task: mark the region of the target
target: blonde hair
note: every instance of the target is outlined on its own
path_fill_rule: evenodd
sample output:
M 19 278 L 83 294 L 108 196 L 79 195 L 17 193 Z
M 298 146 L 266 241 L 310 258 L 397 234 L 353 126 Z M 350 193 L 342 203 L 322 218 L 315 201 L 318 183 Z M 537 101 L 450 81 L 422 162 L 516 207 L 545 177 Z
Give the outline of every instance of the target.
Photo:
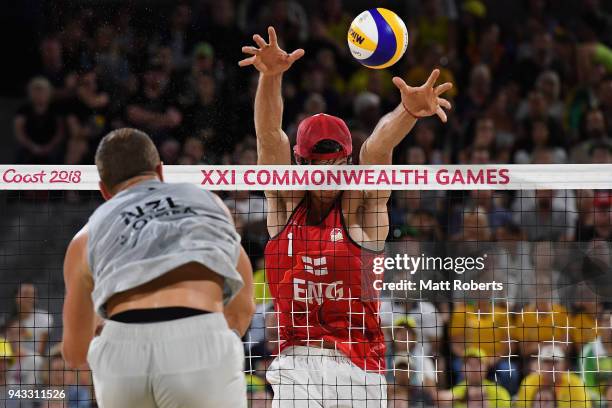
M 32 90 L 39 89 L 43 89 L 52 94 L 53 90 L 53 87 L 51 83 L 46 78 L 41 76 L 37 76 L 32 79 L 28 82 L 27 89 L 29 94 L 30 93 L 34 91 Z

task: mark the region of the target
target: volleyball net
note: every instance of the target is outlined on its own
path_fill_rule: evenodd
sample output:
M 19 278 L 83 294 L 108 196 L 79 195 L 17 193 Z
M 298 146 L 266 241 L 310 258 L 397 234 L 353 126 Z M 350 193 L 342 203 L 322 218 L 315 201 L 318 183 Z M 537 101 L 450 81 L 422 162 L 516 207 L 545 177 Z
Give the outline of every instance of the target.
M 317 340 L 321 333 L 343 333 L 348 342 L 381 342 L 386 348 L 379 352 L 379 368 L 387 381 L 389 406 L 509 406 L 511 399 L 518 407 L 550 399 L 563 406 L 597 406 L 612 389 L 612 268 L 612 165 L 585 165 L 390 166 L 165 166 L 165 182 L 188 182 L 218 193 L 231 211 L 254 270 L 256 313 L 244 340 L 250 406 L 270 406 L 271 392 L 265 372 L 291 334 Z M 9 406 L 50 406 L 57 401 L 41 398 L 45 390 L 63 390 L 69 406 L 95 406 L 90 372 L 67 370 L 59 353 L 63 292 L 62 264 L 67 244 L 103 200 L 98 192 L 98 175 L 94 166 L 0 165 L 0 317 L 3 323 L 0 338 L 0 384 L 0 399 Z M 270 207 L 263 190 L 283 191 L 286 197 L 340 190 L 375 200 L 391 192 L 383 228 L 376 229 L 377 241 L 384 241 L 384 251 L 364 251 L 357 274 L 327 246 L 310 244 L 312 248 L 328 248 L 326 257 L 316 253 L 295 253 L 302 275 L 289 282 L 271 282 L 265 259 Z M 359 240 L 345 220 L 316 239 L 335 244 Z M 351 307 L 338 317 L 338 308 L 324 306 L 346 299 Z M 284 311 L 274 307 L 273 297 L 288 293 Z M 375 304 L 376 328 L 366 322 L 370 304 Z M 312 307 L 322 316 L 316 323 L 310 320 Z M 382 339 L 373 339 L 362 333 L 380 331 Z M 15 391 L 25 392 L 26 398 L 15 398 Z M 342 286 L 343 278 L 356 287 Z M 77 405 L 76 401 L 89 401 L 89 405 Z M 284 293 L 281 283 L 289 283 Z

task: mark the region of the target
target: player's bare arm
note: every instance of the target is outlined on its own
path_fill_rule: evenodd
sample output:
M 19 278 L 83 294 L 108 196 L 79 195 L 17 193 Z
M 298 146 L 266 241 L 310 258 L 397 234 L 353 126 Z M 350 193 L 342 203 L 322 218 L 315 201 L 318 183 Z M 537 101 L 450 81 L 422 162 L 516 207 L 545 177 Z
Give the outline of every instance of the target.
M 436 115 L 444 122 L 448 121 L 444 109 L 451 109 L 451 103 L 440 95 L 452 88 L 452 83 L 445 83 L 435 87 L 440 71 L 435 69 L 424 84 L 418 87 L 408 86 L 400 77 L 394 77 L 393 82 L 401 93 L 401 103 L 391 112 L 382 117 L 371 135 L 363 144 L 360 151 L 360 165 L 381 165 L 392 164 L 392 158 L 393 150 L 411 130 L 419 118 Z M 391 191 L 372 191 L 360 192 L 356 191 L 348 195 L 343 204 L 351 236 L 360 243 L 378 242 L 377 248 L 381 246 L 380 241 L 384 241 L 388 232 L 388 217 L 386 207 Z
M 66 289 L 66 293 L 63 311 L 63 331 L 62 350 L 64 358 L 68 365 L 73 368 L 81 368 L 87 364 L 87 353 L 89 345 L 95 334 L 96 322 L 93 302 L 91 296 L 93 289 L 93 282 L 91 273 L 88 267 L 86 258 L 87 234 L 85 226 L 74 238 L 68 247 L 64 263 L 64 277 Z
M 241 247 L 237 265 L 236 268 L 242 277 L 244 285 L 234 298 L 224 308 L 224 315 L 230 328 L 238 332 L 243 337 L 250 325 L 253 316 L 255 312 L 255 308 L 253 282 L 253 269 L 249 258 L 244 248 Z M 221 199 L 216 195 L 213 196 L 218 205 L 226 212 L 230 220 L 233 220 L 232 215 L 229 209 Z
M 258 47 L 246 46 L 242 48 L 243 53 L 252 55 L 240 61 L 239 66 L 244 67 L 252 65 L 258 70 L 260 74 L 254 107 L 254 117 L 257 141 L 258 165 L 286 165 L 291 164 L 291 155 L 289 139 L 282 129 L 283 103 L 282 98 L 282 76 L 292 65 L 296 61 L 304 55 L 304 50 L 298 49 L 289 54 L 279 47 L 276 33 L 273 27 L 268 27 L 269 42 L 265 41 L 260 35 L 256 34 L 252 37 Z M 271 235 L 275 235 L 286 222 L 289 215 L 304 193 L 292 192 L 265 191 L 269 206 L 268 219 L 268 228 Z
M 224 314 L 230 328 L 238 332 L 242 338 L 251 324 L 252 317 L 255 312 L 255 307 L 253 285 L 253 273 L 251 263 L 245 250 L 241 246 L 241 251 L 238 262 L 237 269 L 243 279 L 244 285 L 232 301 L 227 304 L 224 309 Z

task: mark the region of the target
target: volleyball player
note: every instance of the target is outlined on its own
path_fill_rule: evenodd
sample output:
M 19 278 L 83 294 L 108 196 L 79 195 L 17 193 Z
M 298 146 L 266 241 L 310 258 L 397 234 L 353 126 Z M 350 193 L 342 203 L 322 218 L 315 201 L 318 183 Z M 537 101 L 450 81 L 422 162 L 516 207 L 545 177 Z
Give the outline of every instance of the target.
M 100 177 L 100 191 L 107 201 L 94 212 L 86 226 L 74 237 L 67 250 L 64 267 L 66 290 L 64 313 L 63 355 L 71 367 L 82 367 L 88 362 L 92 371 L 98 406 L 106 408 L 171 407 L 246 407 L 246 387 L 243 370 L 243 346 L 239 338 L 248 328 L 254 309 L 252 290 L 252 269 L 228 210 L 217 196 L 190 184 L 168 184 L 163 182 L 162 164 L 155 146 L 147 135 L 135 129 L 120 129 L 110 133 L 99 144 L 95 159 Z M 94 338 L 96 314 L 107 319 L 100 335 Z
M 390 191 L 289 191 L 266 191 L 268 206 L 267 226 L 271 238 L 265 249 L 266 274 L 279 322 L 279 354 L 268 370 L 267 377 L 274 390 L 273 407 L 386 407 L 386 383 L 383 375 L 385 347 L 378 314 L 379 304 L 375 297 L 366 296 L 368 282 L 362 281 L 362 271 L 371 272 L 372 258 L 383 249 L 389 226 L 387 207 Z M 253 37 L 258 47 L 243 47 L 243 52 L 252 55 L 238 63 L 242 67 L 252 65 L 260 72 L 255 102 L 255 124 L 257 139 L 258 165 L 291 165 L 290 143 L 282 128 L 283 103 L 281 95 L 282 76 L 305 52 L 299 49 L 289 54 L 279 48 L 275 30 L 269 27 L 269 44 L 259 34 Z M 419 87 L 411 87 L 396 76 L 392 81 L 400 91 L 402 103 L 394 110 L 383 117 L 361 148 L 359 158 L 361 165 L 378 165 L 391 164 L 393 150 L 413 127 L 418 118 L 436 114 L 445 123 L 447 118 L 443 108 L 450 109 L 450 103 L 439 96 L 453 86 L 448 83 L 434 87 L 440 70 L 434 70 L 425 84 Z M 299 125 L 293 154 L 297 164 L 351 165 L 352 145 L 351 135 L 343 120 L 330 115 L 318 114 L 303 120 Z

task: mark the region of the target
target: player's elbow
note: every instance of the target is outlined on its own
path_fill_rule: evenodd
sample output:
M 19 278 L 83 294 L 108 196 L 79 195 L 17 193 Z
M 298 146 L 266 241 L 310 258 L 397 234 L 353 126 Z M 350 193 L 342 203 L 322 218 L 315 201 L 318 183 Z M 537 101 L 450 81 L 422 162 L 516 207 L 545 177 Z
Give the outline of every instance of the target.
M 251 323 L 256 308 L 254 300 L 249 296 L 239 296 L 225 309 L 225 316 L 230 328 L 237 330 L 242 337 L 246 333 Z
M 245 313 L 248 317 L 249 325 L 255 313 L 256 309 L 256 305 L 254 299 L 251 298 L 245 305 L 246 312 Z
M 239 318 L 240 323 L 238 329 L 243 336 L 250 326 L 251 322 L 256 310 L 255 302 L 252 297 L 247 298 L 249 299 L 244 299 L 242 303 L 242 312 Z

